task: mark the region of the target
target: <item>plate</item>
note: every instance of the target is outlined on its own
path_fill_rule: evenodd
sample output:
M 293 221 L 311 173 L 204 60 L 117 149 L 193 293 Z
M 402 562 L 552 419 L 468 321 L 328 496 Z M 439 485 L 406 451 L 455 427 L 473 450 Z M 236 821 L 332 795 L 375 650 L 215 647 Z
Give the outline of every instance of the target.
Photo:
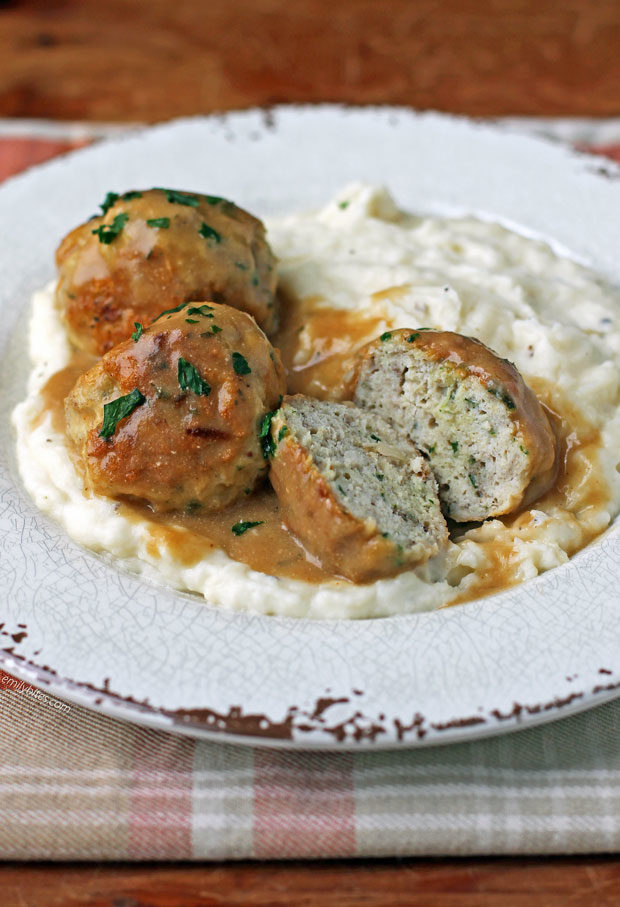
M 0 533 L 0 663 L 11 673 L 64 698 L 119 717 L 197 736 L 238 742 L 326 748 L 418 746 L 496 733 L 551 719 L 594 705 L 620 693 L 620 532 L 617 525 L 565 565 L 500 595 L 433 613 L 358 622 L 296 620 L 226 612 L 118 570 L 113 563 L 78 547 L 28 499 L 17 473 L 9 415 L 13 404 L 24 396 L 27 372 L 26 335 L 30 295 L 53 276 L 53 252 L 61 236 L 90 213 L 109 189 L 165 184 L 222 194 L 262 216 L 317 206 L 352 179 L 386 184 L 401 207 L 421 213 L 473 213 L 552 242 L 556 250 L 585 262 L 615 282 L 620 281 L 618 214 L 620 207 L 620 171 L 601 161 L 546 142 L 464 120 L 392 109 L 286 108 L 172 122 L 66 156 L 11 180 L 0 189 L 1 268 Z

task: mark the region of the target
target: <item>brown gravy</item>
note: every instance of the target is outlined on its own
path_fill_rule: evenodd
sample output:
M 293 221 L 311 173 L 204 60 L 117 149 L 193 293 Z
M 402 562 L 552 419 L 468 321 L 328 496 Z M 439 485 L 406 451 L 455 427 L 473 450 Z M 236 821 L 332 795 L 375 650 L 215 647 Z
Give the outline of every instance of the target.
M 179 563 L 190 566 L 218 547 L 232 558 L 266 574 L 312 582 L 345 581 L 323 570 L 307 553 L 284 526 L 277 498 L 269 485 L 217 514 L 155 514 L 145 505 L 133 502 L 119 502 L 120 511 L 130 520 L 150 522 L 150 554 L 157 557 L 165 547 Z M 363 317 L 356 313 L 329 308 L 321 298 L 311 297 L 298 301 L 282 299 L 283 321 L 272 341 L 279 348 L 287 374 L 289 393 L 305 393 L 322 399 L 343 400 L 351 398 L 355 352 L 385 329 L 384 319 Z M 538 378 L 528 382 L 552 415 L 558 431 L 562 451 L 561 466 L 556 483 L 548 493 L 525 510 L 500 519 L 509 528 L 525 529 L 533 522 L 529 509 L 563 508 L 579 516 L 604 505 L 610 496 L 597 459 L 601 436 L 559 391 Z M 512 540 L 497 539 L 479 542 L 486 551 L 489 564 L 469 590 L 452 601 L 451 605 L 496 592 L 515 583 Z M 51 376 L 41 393 L 44 406 L 38 421 L 49 411 L 55 430 L 65 431 L 64 400 L 79 376 L 96 362 L 94 356 L 77 352 L 68 366 Z M 235 536 L 231 526 L 244 521 L 261 524 Z M 597 533 L 584 533 L 579 548 L 588 544 Z

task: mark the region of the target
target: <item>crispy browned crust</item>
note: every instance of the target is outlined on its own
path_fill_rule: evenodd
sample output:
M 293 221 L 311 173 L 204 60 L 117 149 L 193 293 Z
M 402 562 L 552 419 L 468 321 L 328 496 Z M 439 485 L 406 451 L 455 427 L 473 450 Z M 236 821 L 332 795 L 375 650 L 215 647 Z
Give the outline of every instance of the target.
M 95 217 L 71 231 L 59 245 L 56 255 L 59 276 L 56 299 L 72 342 L 78 348 L 100 355 L 130 336 L 135 321 L 148 325 L 162 310 L 189 300 L 211 299 L 249 312 L 264 330 L 271 332 L 277 324 L 276 277 L 275 259 L 266 241 L 263 224 L 247 212 L 229 202 L 210 203 L 205 196 L 195 194 L 200 203 L 195 207 L 169 202 L 163 189 L 144 190 L 140 198 L 116 201 L 103 216 Z M 118 214 L 128 214 L 129 218 L 120 233 L 108 244 L 102 243 L 94 232 L 102 225 L 110 226 Z M 148 226 L 146 221 L 164 217 L 169 219 L 169 228 Z M 200 232 L 204 224 L 215 233 L 204 236 Z
M 472 375 L 478 378 L 483 385 L 501 399 L 511 401 L 507 409 L 529 454 L 528 460 L 529 470 L 521 497 L 511 502 L 510 509 L 493 515 L 509 512 L 532 503 L 552 487 L 557 477 L 560 465 L 560 452 L 557 436 L 539 400 L 523 379 L 516 367 L 509 360 L 501 358 L 479 340 L 453 332 L 411 328 L 389 331 L 395 350 L 400 340 L 403 347 L 408 345 L 407 338 L 415 337 L 411 345 L 426 352 L 429 358 L 439 362 L 451 363 L 463 376 Z M 384 349 L 384 342 L 377 338 L 362 349 L 356 368 L 355 385 L 365 363 L 372 359 L 376 349 Z
M 88 486 L 97 493 L 115 497 L 128 496 L 149 502 L 157 510 L 173 510 L 194 506 L 219 511 L 256 484 L 266 471 L 258 436 L 259 424 L 265 412 L 277 406 L 285 389 L 284 371 L 277 353 L 249 315 L 227 306 L 209 303 L 213 318 L 193 315 L 189 324 L 187 309 L 154 322 L 135 343 L 132 339 L 116 346 L 79 379 L 66 401 L 67 428 Z M 100 437 L 104 405 L 137 389 L 147 400 L 119 423 L 111 438 Z M 207 396 L 179 387 L 178 360 L 181 355 L 212 388 Z M 232 358 L 233 351 L 242 354 L 251 370 L 249 374 L 236 374 Z M 212 324 L 221 329 L 213 335 Z
M 325 570 L 356 583 L 366 583 L 385 577 L 392 576 L 423 563 L 439 549 L 430 545 L 425 557 L 415 556 L 381 535 L 373 519 L 363 521 L 345 511 L 330 488 L 328 482 L 315 466 L 311 454 L 288 434 L 277 444 L 268 475 L 279 500 L 283 521 L 310 554 L 318 559 Z M 278 413 L 272 421 L 272 436 L 277 439 L 279 430 L 286 423 Z M 294 403 L 296 396 L 284 397 L 284 403 Z

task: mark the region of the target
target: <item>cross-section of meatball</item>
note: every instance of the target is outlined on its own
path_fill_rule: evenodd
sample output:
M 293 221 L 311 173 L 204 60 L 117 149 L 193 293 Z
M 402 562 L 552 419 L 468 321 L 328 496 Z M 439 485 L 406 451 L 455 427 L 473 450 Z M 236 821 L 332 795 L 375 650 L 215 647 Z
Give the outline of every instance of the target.
M 550 487 L 557 473 L 557 441 L 544 410 L 513 364 L 499 357 L 479 341 L 456 333 L 409 329 L 388 331 L 362 351 L 354 399 L 356 404 L 389 420 L 395 431 L 411 439 L 425 455 L 438 482 L 444 514 L 457 522 L 476 521 L 508 513 L 533 501 Z
M 103 213 L 80 225 L 63 239 L 56 253 L 59 276 L 55 298 L 65 321 L 70 339 L 76 347 L 100 355 L 128 337 L 136 321 L 148 325 L 162 309 L 190 300 L 210 299 L 249 312 L 264 330 L 271 332 L 277 324 L 275 259 L 266 240 L 263 223 L 231 202 L 219 197 L 164 189 L 127 192 L 120 196 L 110 192 L 102 205 Z
M 419 450 L 405 436 L 395 437 L 385 419 L 349 404 L 317 400 L 301 395 L 286 398 L 271 422 L 270 446 L 272 454 L 270 478 L 279 500 L 284 521 L 311 554 L 319 559 L 323 567 L 354 582 L 366 582 L 393 575 L 421 564 L 437 553 L 448 540 L 447 527 L 440 510 L 436 482 Z
M 252 489 L 267 472 L 259 435 L 265 413 L 277 406 L 285 391 L 285 378 L 279 355 L 250 316 L 228 306 L 207 302 L 192 302 L 175 311 L 165 312 L 145 331 L 138 327 L 131 338 L 113 348 L 92 368 L 81 376 L 66 400 L 67 431 L 89 491 L 117 498 L 131 498 L 146 501 L 154 510 L 218 511 Z

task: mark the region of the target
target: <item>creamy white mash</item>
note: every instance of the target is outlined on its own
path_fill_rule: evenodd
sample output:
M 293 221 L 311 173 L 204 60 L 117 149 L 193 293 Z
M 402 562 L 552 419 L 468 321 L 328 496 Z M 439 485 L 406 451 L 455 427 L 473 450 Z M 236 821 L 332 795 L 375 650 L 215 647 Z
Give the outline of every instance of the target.
M 288 299 L 321 298 L 327 306 L 381 319 L 386 328 L 434 327 L 474 336 L 516 364 L 526 381 L 540 379 L 557 399 L 567 400 L 600 434 L 595 479 L 591 463 L 584 466 L 582 482 L 598 481 L 599 494 L 544 498 L 511 525 L 493 519 L 465 533 L 422 568 L 360 587 L 339 580 L 318 585 L 262 574 L 216 550 L 191 567 L 180 565 L 168 551 L 153 554 L 149 521 L 128 521 L 111 499 L 84 496 L 82 482 L 68 454 L 64 435 L 53 429 L 50 414 L 43 414 L 39 391 L 49 376 L 67 364 L 72 354 L 50 288 L 35 295 L 29 340 L 33 365 L 27 397 L 14 411 L 20 469 L 27 489 L 42 510 L 52 515 L 75 540 L 93 550 L 112 554 L 121 564 L 177 589 L 202 594 L 208 602 L 227 608 L 298 617 L 329 618 L 366 618 L 436 609 L 451 601 L 486 591 L 501 549 L 502 565 L 509 565 L 508 583 L 522 581 L 566 561 L 569 555 L 607 527 L 620 508 L 620 476 L 616 468 L 620 449 L 620 293 L 586 268 L 555 254 L 549 246 L 481 220 L 417 217 L 400 213 L 385 190 L 358 184 L 345 189 L 321 211 L 268 220 L 268 239 L 279 260 L 280 284 Z

